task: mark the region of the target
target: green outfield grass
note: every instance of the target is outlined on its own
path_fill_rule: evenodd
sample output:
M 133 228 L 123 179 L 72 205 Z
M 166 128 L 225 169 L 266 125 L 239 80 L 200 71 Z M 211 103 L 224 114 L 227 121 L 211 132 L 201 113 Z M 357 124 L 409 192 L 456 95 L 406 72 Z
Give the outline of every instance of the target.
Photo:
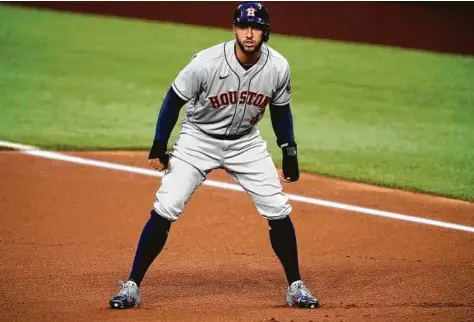
M 292 68 L 293 104 L 296 137 L 299 145 L 301 169 L 337 177 L 470 200 L 474 200 L 474 58 L 373 46 L 272 35 L 270 44 L 288 58 Z M 156 119 L 161 101 L 175 76 L 196 51 L 233 37 L 231 32 L 226 30 L 42 11 L 0 5 L 0 140 L 7 140 L 54 149 L 148 149 L 153 138 Z M 268 114 L 259 126 L 277 163 L 281 162 Z M 176 138 L 178 126 L 171 137 Z

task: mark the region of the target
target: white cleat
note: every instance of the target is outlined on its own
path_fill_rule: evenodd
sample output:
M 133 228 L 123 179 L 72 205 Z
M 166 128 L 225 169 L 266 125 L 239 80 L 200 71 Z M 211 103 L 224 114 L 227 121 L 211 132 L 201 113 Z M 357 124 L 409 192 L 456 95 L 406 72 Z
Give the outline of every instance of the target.
M 301 280 L 293 282 L 288 288 L 287 293 L 287 302 L 290 307 L 295 305 L 301 308 L 311 308 L 309 309 L 319 308 L 320 304 L 318 299 L 314 297 Z
M 115 309 L 124 309 L 138 307 L 140 303 L 140 291 L 137 285 L 134 281 L 128 281 L 124 282 L 120 281 L 119 283 L 120 289 L 119 294 L 115 296 L 109 300 L 109 304 L 110 308 Z

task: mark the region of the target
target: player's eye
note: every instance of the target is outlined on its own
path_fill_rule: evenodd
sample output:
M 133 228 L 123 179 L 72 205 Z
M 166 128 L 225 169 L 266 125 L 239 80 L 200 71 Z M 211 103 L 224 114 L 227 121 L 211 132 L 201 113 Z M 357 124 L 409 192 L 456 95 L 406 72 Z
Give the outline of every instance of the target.
M 247 29 L 250 25 L 251 24 L 247 24 L 247 23 L 245 24 L 240 24 L 236 27 L 239 29 L 243 30 Z
M 248 23 L 238 24 L 237 28 L 241 30 L 245 30 L 249 28 L 247 27 L 251 27 L 254 30 L 263 30 L 263 28 L 258 24 L 257 24 Z

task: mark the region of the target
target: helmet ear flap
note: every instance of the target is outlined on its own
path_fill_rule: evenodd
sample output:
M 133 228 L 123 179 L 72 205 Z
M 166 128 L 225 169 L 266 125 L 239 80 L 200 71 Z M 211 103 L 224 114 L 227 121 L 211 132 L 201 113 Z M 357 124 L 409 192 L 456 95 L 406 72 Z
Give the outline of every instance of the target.
M 264 42 L 268 42 L 269 41 L 270 33 L 270 27 L 266 28 L 266 29 L 263 36 L 263 40 Z

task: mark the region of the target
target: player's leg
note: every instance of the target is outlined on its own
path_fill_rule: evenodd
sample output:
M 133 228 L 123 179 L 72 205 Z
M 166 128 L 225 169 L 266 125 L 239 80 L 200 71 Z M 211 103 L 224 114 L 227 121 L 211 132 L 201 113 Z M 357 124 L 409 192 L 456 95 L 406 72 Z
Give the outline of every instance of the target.
M 164 247 L 172 221 L 176 221 L 184 210 L 185 205 L 195 190 L 205 179 L 204 174 L 193 166 L 186 162 L 172 157 L 170 162 L 171 168 L 166 171 L 161 183 L 160 187 L 156 194 L 156 200 L 154 203 L 150 218 L 144 228 L 138 244 L 136 253 L 129 279 L 135 281 L 139 287 L 148 268 L 156 257 Z
M 129 280 L 121 285 L 121 292 L 109 302 L 112 308 L 123 308 L 135 306 L 140 301 L 138 288 L 149 267 L 162 250 L 166 242 L 171 223 L 177 220 L 184 209 L 185 205 L 195 190 L 205 179 L 208 172 L 221 166 L 223 152 L 217 141 L 204 134 L 193 126 L 183 122 L 179 138 L 174 145 L 170 162 L 171 168 L 166 171 L 156 196 L 151 215 L 143 230 L 139 240 Z
M 295 230 L 289 215 L 293 209 L 288 202 L 288 197 L 283 193 L 279 176 L 272 159 L 266 149 L 266 144 L 258 135 L 249 142 L 243 141 L 235 144 L 227 155 L 224 163 L 227 170 L 250 195 L 259 213 L 268 220 L 270 240 L 273 249 L 283 266 L 288 283 L 287 301 L 290 305 L 295 304 L 305 307 L 318 307 L 319 303 L 306 288 L 301 280 L 298 261 L 297 242 Z
M 111 308 L 126 308 L 139 306 L 140 300 L 140 294 L 139 287 L 149 267 L 162 250 L 166 242 L 170 228 L 172 222 L 177 220 L 184 209 L 184 206 L 198 186 L 205 180 L 205 175 L 200 171 L 189 163 L 176 158 L 172 157 L 170 161 L 171 167 L 166 171 L 161 183 L 160 187 L 156 194 L 156 198 L 151 215 L 144 227 L 139 240 L 129 278 L 127 282 L 121 284 L 121 289 L 118 295 L 112 298 L 109 303 Z
M 271 245 L 283 266 L 287 280 L 289 285 L 295 281 L 300 280 L 299 266 L 298 262 L 296 237 L 294 227 L 289 216 L 292 208 L 288 201 L 288 197 L 283 194 L 277 171 L 270 156 L 260 159 L 247 164 L 239 162 L 228 168 L 229 173 L 248 193 L 252 199 L 258 211 L 268 222 Z

